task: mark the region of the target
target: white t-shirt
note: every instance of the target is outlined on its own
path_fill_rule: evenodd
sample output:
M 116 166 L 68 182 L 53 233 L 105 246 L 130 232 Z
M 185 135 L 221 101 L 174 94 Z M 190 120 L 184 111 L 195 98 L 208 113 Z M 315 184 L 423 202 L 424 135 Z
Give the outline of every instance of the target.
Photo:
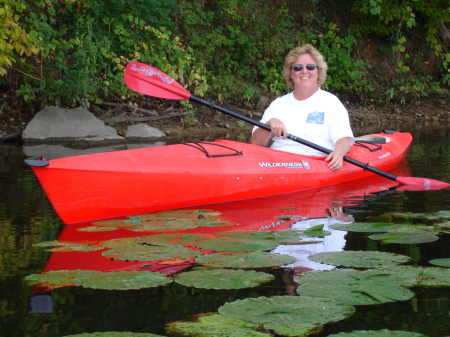
M 350 125 L 348 113 L 344 106 L 336 96 L 326 91 L 320 89 L 306 100 L 298 101 L 294 96 L 292 92 L 274 100 L 266 110 L 261 120 L 263 124 L 272 118 L 276 118 L 282 121 L 286 126 L 288 133 L 334 151 L 335 147 L 335 143 L 339 138 L 350 137 L 350 144 L 354 145 L 354 137 Z M 270 148 L 295 153 L 316 156 L 325 156 L 326 154 L 289 139 L 282 139 L 282 137 L 272 137 L 273 142 Z M 257 129 L 256 125 L 253 132 Z

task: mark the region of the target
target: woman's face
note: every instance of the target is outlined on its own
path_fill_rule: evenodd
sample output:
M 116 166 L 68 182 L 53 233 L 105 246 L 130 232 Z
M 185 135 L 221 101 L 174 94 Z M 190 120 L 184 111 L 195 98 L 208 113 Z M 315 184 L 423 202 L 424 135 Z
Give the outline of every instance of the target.
M 306 65 L 311 64 L 316 65 L 315 61 L 311 55 L 307 53 L 298 56 L 296 60 L 292 65 L 290 72 L 290 76 L 294 83 L 294 89 L 305 89 L 316 90 L 317 88 L 318 70 L 317 66 L 314 70 L 308 70 Z M 299 64 L 303 66 L 301 70 L 298 71 L 294 70 L 294 66 Z

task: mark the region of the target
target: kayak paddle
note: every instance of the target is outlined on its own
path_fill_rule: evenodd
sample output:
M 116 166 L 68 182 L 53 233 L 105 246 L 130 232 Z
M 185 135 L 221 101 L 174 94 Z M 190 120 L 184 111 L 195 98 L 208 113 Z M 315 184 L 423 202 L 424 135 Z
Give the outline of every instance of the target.
M 212 103 L 190 94 L 184 87 L 169 76 L 157 69 L 145 64 L 137 62 L 131 62 L 125 67 L 124 79 L 127 86 L 134 91 L 150 96 L 168 99 L 181 100 L 191 100 L 256 126 L 271 132 L 270 126 Z M 409 188 L 405 186 L 404 190 L 435 190 L 450 187 L 450 184 L 440 181 L 426 178 L 410 177 L 400 177 L 368 165 L 352 158 L 345 156 L 343 160 L 371 172 L 397 182 L 403 185 L 413 185 Z M 288 133 L 287 138 L 327 154 L 333 151 Z

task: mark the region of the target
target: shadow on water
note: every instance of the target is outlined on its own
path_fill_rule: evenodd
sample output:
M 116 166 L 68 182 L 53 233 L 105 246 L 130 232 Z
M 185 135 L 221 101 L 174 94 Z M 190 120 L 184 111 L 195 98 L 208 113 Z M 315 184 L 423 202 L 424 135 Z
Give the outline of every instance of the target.
M 215 312 L 225 303 L 241 299 L 292 294 L 292 284 L 289 280 L 293 273 L 322 268 L 320 264 L 308 262 L 307 256 L 319 251 L 376 251 L 393 253 L 410 256 L 412 265 L 429 267 L 431 259 L 450 258 L 450 234 L 441 234 L 436 242 L 422 244 L 383 244 L 358 233 L 333 230 L 330 226 L 330 207 L 340 207 L 358 222 L 378 221 L 385 213 L 402 212 L 435 212 L 449 209 L 449 190 L 416 192 L 396 191 L 393 182 L 380 177 L 313 190 L 253 200 L 207 206 L 208 210 L 216 212 L 226 224 L 219 227 L 184 228 L 184 234 L 213 235 L 219 232 L 228 232 L 260 230 L 270 232 L 294 227 L 298 229 L 308 221 L 318 219 L 332 235 L 319 239 L 319 244 L 280 244 L 276 249 L 296 258 L 295 262 L 279 267 L 263 267 L 255 269 L 272 275 L 274 279 L 258 286 L 240 289 L 199 289 L 174 282 L 161 286 L 137 290 L 105 290 L 74 286 L 71 279 L 61 283 L 34 286 L 24 280 L 28 276 L 51 270 L 158 270 L 172 276 L 182 272 L 198 269 L 199 265 L 191 258 L 178 260 L 165 259 L 158 262 L 126 260 L 102 256 L 105 247 L 95 251 L 48 251 L 48 247 L 36 247 L 37 243 L 56 241 L 95 246 L 108 240 L 139 237 L 160 234 L 154 231 L 132 231 L 129 225 L 119 225 L 117 230 L 83 231 L 79 229 L 93 227 L 92 223 L 64 226 L 55 213 L 31 170 L 22 164 L 25 157 L 43 156 L 49 159 L 88 153 L 119 150 L 124 146 L 82 150 L 70 149 L 60 146 L 0 146 L 0 336 L 62 336 L 84 332 L 107 331 L 128 331 L 153 333 L 164 335 L 166 323 L 189 318 L 193 315 Z M 450 335 L 450 286 L 438 287 L 413 287 L 415 296 L 410 300 L 374 305 L 361 305 L 356 307 L 356 313 L 347 319 L 325 325 L 324 331 L 315 336 L 326 336 L 344 331 L 389 329 L 419 332 L 428 336 L 444 337 Z M 450 135 L 447 127 L 418 125 L 395 125 L 388 128 L 412 132 L 414 140 L 407 157 L 407 167 L 398 167 L 398 175 L 411 169 L 412 175 L 450 181 Z M 355 135 L 379 132 L 381 128 L 376 126 L 355 129 Z M 147 144 L 129 146 L 142 147 Z

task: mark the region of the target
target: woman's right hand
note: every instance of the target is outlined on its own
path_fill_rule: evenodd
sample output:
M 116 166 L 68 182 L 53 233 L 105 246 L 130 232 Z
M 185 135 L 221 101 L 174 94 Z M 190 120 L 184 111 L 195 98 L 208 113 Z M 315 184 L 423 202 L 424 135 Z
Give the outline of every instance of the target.
M 271 132 L 274 136 L 281 137 L 284 139 L 287 137 L 288 133 L 286 128 L 283 122 L 280 120 L 276 118 L 272 118 L 265 123 L 270 126 Z

